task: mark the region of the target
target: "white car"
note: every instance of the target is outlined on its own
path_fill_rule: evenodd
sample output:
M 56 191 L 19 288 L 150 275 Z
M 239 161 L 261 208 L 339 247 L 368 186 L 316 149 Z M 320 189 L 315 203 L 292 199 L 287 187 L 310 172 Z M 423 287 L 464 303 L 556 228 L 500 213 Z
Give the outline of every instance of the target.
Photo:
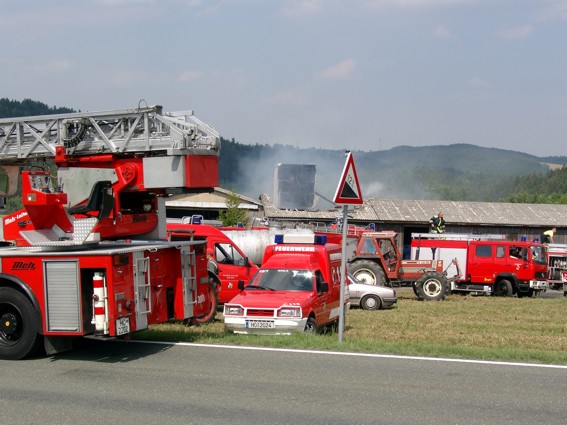
M 352 275 L 349 272 L 348 276 L 349 282 L 348 288 L 349 292 L 349 299 L 351 307 L 359 307 L 366 310 L 375 310 L 388 308 L 397 302 L 397 297 L 394 289 L 383 286 L 366 284 L 358 280 Z

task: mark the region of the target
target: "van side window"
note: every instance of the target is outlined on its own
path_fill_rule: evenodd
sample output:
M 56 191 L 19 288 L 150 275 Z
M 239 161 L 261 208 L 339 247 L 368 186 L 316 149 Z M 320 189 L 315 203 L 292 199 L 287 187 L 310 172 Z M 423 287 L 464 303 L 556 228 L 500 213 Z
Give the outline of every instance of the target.
M 477 245 L 476 248 L 475 252 L 475 256 L 480 257 L 491 257 L 492 255 L 492 246 L 488 245 Z
M 220 243 L 215 244 L 216 258 L 218 263 L 222 264 L 241 265 L 239 266 L 246 265 L 244 257 L 235 249 L 233 245 L 230 244 Z
M 316 286 L 317 292 L 321 292 L 322 285 L 321 285 L 324 281 L 324 279 L 322 274 L 320 270 L 318 270 L 315 272 L 316 282 Z

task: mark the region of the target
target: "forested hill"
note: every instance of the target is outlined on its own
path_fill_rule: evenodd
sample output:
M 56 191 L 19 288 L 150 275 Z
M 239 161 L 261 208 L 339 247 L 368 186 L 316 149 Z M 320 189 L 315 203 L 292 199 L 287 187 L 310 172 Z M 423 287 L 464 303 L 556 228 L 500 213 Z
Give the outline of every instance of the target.
M 567 203 L 567 170 L 562 167 L 567 161 L 567 157 L 538 157 L 518 152 L 465 144 L 419 147 L 401 146 L 386 150 L 366 152 L 354 150 L 355 163 L 364 198 L 401 199 L 429 199 L 487 201 L 505 201 L 551 203 Z M 344 151 L 321 149 L 303 149 L 286 145 L 248 145 L 224 138 L 221 143 L 220 170 L 221 187 L 255 198 L 263 193 L 273 195 L 274 168 L 277 163 L 316 165 L 316 191 L 324 198 L 332 198 L 344 166 Z M 49 106 L 41 102 L 28 99 L 18 101 L 0 98 L 0 118 L 74 112 L 71 108 Z M 549 164 L 555 164 L 557 169 L 551 170 Z
M 567 171 L 552 171 L 547 163 L 553 163 L 560 169 L 567 161 L 567 157 L 539 158 L 529 154 L 493 148 L 487 148 L 466 144 L 456 144 L 447 146 L 412 147 L 402 146 L 388 150 L 368 152 L 354 151 L 355 163 L 364 198 L 401 199 L 430 199 L 487 201 L 557 202 L 557 194 L 567 193 Z M 332 198 L 342 171 L 345 159 L 343 151 L 319 149 L 304 149 L 283 145 L 245 145 L 232 140 L 223 139 L 221 144 L 220 173 L 223 187 L 254 197 L 261 193 L 273 194 L 274 168 L 277 163 L 316 164 L 316 191 L 324 197 Z M 564 186 L 549 188 L 554 197 L 548 196 L 547 183 L 552 177 L 558 182 L 565 182 Z

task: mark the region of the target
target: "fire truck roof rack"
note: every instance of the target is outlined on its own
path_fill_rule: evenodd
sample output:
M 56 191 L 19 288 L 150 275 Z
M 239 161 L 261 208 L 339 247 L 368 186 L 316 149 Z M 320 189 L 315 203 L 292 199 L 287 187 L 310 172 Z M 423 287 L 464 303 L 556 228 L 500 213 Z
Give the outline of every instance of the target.
M 131 109 L 24 117 L 0 119 L 0 163 L 8 163 L 12 165 L 18 162 L 26 163 L 25 160 L 55 157 L 56 147 L 63 146 L 68 154 L 77 155 L 89 155 L 106 153 L 117 154 L 135 154 L 143 152 L 156 156 L 165 155 L 217 155 L 220 148 L 220 134 L 212 127 L 195 117 L 191 111 L 164 113 L 160 105 Z
M 505 240 L 507 239 L 506 235 L 494 234 L 469 234 L 447 233 L 412 233 L 411 235 L 413 239 L 432 239 L 455 240 Z

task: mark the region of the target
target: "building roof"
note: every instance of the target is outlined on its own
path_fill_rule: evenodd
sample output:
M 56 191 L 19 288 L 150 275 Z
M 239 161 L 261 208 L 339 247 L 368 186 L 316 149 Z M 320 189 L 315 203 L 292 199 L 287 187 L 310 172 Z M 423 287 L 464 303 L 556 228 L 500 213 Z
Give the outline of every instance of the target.
M 567 227 L 567 205 L 557 204 L 531 204 L 509 203 L 454 201 L 411 200 L 396 200 L 366 199 L 362 206 L 350 207 L 349 212 L 349 220 L 365 222 L 386 222 L 427 223 L 431 217 L 439 212 L 443 212 L 444 217 L 448 224 L 463 225 L 529 226 L 534 227 Z M 342 206 L 326 211 L 303 211 L 279 210 L 269 203 L 269 199 L 263 195 L 265 215 L 269 218 L 283 220 L 305 220 L 309 221 L 335 219 L 342 215 Z
M 226 201 L 233 192 L 216 186 L 212 192 L 191 193 L 174 195 L 168 198 L 165 203 L 167 208 L 190 208 L 213 209 L 227 209 Z M 258 210 L 262 204 L 258 201 L 252 199 L 242 195 L 236 194 L 240 201 L 239 208 L 251 210 Z

